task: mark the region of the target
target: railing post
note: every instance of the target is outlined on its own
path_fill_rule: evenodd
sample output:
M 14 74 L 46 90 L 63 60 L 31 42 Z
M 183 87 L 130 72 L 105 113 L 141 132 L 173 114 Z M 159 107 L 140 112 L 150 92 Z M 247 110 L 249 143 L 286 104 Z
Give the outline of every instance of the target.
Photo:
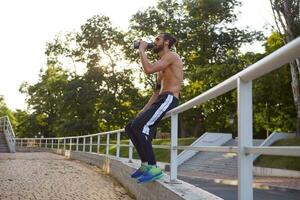
M 51 141 L 51 149 L 53 149 L 53 138 Z
M 83 152 L 85 152 L 85 145 L 86 139 L 87 138 L 83 137 Z
M 23 140 L 21 139 L 20 143 L 21 141 L 21 149 L 23 146 Z
M 40 139 L 40 143 L 39 146 L 41 149 L 42 145 L 42 139 Z
M 48 148 L 47 141 L 47 139 L 45 139 L 45 148 Z
M 79 138 L 77 136 L 76 143 L 76 151 L 78 151 L 79 142 Z
M 66 148 L 66 139 L 64 137 L 64 143 L 63 150 L 67 149 Z
M 107 137 L 106 148 L 106 154 L 108 157 L 109 153 L 109 145 L 110 135 L 111 134 L 107 133 Z
M 120 132 L 118 132 L 117 135 L 117 146 L 116 157 L 119 158 L 120 156 Z
M 97 152 L 99 155 L 100 151 L 99 153 L 100 149 L 100 135 L 98 135 L 97 138 Z
M 178 114 L 174 114 L 176 115 L 171 115 L 171 153 L 170 174 L 170 182 L 176 182 L 177 178 L 177 154 L 178 136 Z
M 69 149 L 71 152 L 72 148 L 72 138 L 70 138 L 70 143 L 69 141 L 70 146 Z
M 60 143 L 60 139 L 58 139 L 58 142 L 57 149 L 59 149 Z
M 92 152 L 92 144 L 93 138 L 94 137 L 90 136 L 90 152 Z
M 133 144 L 131 140 L 129 138 L 129 162 L 132 162 L 133 158 Z
M 253 166 L 253 158 L 252 154 L 249 155 L 245 154 L 245 147 L 249 147 L 252 146 L 253 137 L 252 108 L 252 81 L 245 82 L 240 78 L 238 78 L 238 83 L 237 81 L 238 89 L 238 146 L 239 150 L 238 155 L 238 200 L 253 200 L 253 187 L 252 189 L 253 174 L 252 170 Z

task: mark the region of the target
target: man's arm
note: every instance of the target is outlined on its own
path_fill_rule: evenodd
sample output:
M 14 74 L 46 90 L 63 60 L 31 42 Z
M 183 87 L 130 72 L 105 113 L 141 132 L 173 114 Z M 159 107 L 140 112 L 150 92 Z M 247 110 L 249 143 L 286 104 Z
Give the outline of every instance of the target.
M 145 50 L 147 43 L 143 41 L 140 42 L 139 53 L 140 57 L 143 68 L 145 73 L 147 74 L 151 74 L 155 72 L 161 71 L 168 67 L 171 63 L 171 61 L 170 56 L 167 55 L 162 58 L 156 62 L 152 64 L 149 61 L 145 52 Z

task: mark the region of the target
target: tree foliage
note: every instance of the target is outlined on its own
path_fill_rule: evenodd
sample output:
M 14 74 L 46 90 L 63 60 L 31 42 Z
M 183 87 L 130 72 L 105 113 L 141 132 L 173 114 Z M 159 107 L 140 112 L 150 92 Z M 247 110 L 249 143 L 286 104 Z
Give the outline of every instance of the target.
M 39 83 L 31 85 L 24 83 L 20 90 L 27 95 L 27 102 L 33 112 L 30 116 L 33 116 L 39 132 L 46 137 L 51 136 L 82 135 L 94 133 L 100 131 L 106 131 L 117 128 L 122 128 L 128 120 L 134 116 L 140 106 L 141 96 L 133 83 L 131 70 L 120 71 L 116 68 L 121 56 L 120 45 L 118 41 L 122 40 L 122 33 L 112 26 L 108 18 L 104 16 L 95 16 L 90 19 L 81 27 L 81 31 L 77 33 L 69 33 L 64 36 L 59 36 L 52 42 L 47 43 L 46 53 L 48 66 L 46 70 L 41 71 Z M 69 71 L 63 70 L 64 66 L 66 60 L 71 60 L 74 67 L 73 71 Z M 85 63 L 86 70 L 84 74 L 80 75 L 76 72 L 77 67 Z

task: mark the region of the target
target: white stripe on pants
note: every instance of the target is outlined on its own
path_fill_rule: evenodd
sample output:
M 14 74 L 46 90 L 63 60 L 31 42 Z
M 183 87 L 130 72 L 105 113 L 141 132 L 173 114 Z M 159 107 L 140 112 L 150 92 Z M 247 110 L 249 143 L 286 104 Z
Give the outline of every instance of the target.
M 160 105 L 160 106 L 154 114 L 146 124 L 143 128 L 143 131 L 142 132 L 147 135 L 149 135 L 150 128 L 148 127 L 152 125 L 153 125 L 158 118 L 164 113 L 162 112 L 165 112 L 172 102 L 173 101 L 173 97 L 172 95 L 168 95 L 168 96 L 164 103 Z

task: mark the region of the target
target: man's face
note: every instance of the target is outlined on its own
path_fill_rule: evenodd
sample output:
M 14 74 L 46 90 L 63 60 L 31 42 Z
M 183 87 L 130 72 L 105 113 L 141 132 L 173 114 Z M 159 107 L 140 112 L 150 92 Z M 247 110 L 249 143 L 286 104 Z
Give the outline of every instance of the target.
M 153 51 L 154 53 L 158 53 L 163 50 L 164 46 L 164 42 L 163 35 L 161 34 L 159 35 L 155 38 Z

